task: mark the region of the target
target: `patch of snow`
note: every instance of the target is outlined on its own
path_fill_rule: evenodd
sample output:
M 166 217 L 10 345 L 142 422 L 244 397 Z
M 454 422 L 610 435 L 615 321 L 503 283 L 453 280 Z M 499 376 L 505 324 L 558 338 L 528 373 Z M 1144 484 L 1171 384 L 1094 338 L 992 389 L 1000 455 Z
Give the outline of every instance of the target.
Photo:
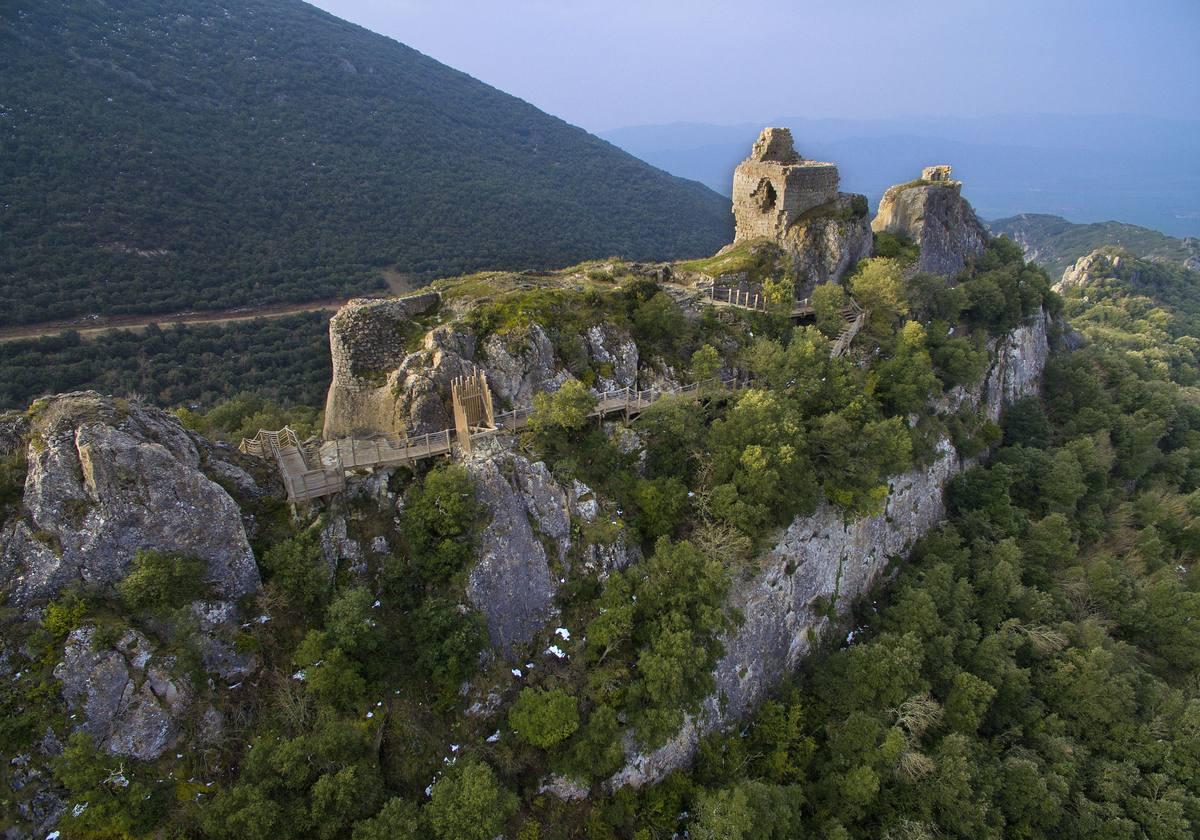
M 561 659 L 566 658 L 567 654 L 556 645 L 552 645 L 546 649 L 545 653 L 553 654 L 556 658 Z
M 570 633 L 568 629 L 563 627 L 557 627 L 554 633 L 564 640 L 570 640 Z
M 517 678 L 522 678 L 523 674 L 520 668 L 512 668 L 511 671 L 512 675 Z
M 486 740 L 487 743 L 497 743 L 500 739 L 500 731 L 498 728 L 493 734 L 489 736 Z

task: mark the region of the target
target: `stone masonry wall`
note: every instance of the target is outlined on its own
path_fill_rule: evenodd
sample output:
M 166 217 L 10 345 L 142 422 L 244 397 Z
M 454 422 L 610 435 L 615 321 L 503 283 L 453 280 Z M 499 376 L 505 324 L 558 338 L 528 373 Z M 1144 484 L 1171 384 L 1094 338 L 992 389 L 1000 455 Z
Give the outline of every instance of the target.
M 736 226 L 735 241 L 764 237 L 777 239 L 806 211 L 836 199 L 839 180 L 838 170 L 835 164 L 804 160 L 796 153 L 789 129 L 768 128 L 763 130 L 750 156 L 738 166 L 734 173 L 733 192 L 733 210 Z
M 398 367 L 407 354 L 402 331 L 406 323 L 436 307 L 440 299 L 438 292 L 427 292 L 399 299 L 356 299 L 349 302 L 330 320 L 330 335 L 333 375 L 327 397 L 324 436 L 329 439 L 347 436 L 360 429 L 381 430 L 394 428 L 396 420 L 385 378 L 387 373 Z

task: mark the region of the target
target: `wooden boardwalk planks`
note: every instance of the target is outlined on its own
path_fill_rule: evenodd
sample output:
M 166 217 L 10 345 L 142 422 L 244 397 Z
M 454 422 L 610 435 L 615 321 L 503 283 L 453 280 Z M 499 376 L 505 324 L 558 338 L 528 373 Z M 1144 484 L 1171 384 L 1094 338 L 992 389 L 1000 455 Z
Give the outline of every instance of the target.
M 378 436 L 370 438 L 345 438 L 325 442 L 320 447 L 319 458 L 305 457 L 304 449 L 295 432 L 289 426 L 279 431 L 260 430 L 254 439 L 244 439 L 239 448 L 248 454 L 275 458 L 290 502 L 305 501 L 339 492 L 345 487 L 345 470 L 402 465 L 452 453 L 455 429 L 447 429 L 413 438 Z M 738 390 L 750 384 L 734 379 L 697 383 L 670 389 L 619 389 L 602 393 L 589 416 L 600 418 L 623 412 L 627 418 L 635 416 L 661 398 L 667 396 L 701 392 L 704 387 L 718 386 L 725 389 Z M 478 438 L 505 429 L 519 429 L 527 424 L 532 409 L 519 409 L 492 416 L 489 394 L 486 415 L 495 423 L 492 428 L 472 429 L 470 438 Z

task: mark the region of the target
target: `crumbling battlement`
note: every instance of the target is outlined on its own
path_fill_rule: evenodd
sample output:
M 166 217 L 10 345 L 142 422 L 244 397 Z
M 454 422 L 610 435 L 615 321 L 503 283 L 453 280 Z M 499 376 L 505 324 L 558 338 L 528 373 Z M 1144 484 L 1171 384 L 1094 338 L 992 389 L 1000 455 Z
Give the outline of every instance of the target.
M 796 153 L 790 130 L 785 128 L 765 128 L 754 145 L 751 155 L 735 169 L 733 187 L 733 210 L 736 225 L 735 242 L 764 237 L 778 240 L 787 229 L 807 211 L 834 200 L 838 196 L 839 174 L 835 164 L 805 160 Z
M 377 372 L 393 370 L 406 355 L 403 342 L 397 340 L 404 325 L 416 316 L 430 311 L 439 302 L 439 295 L 434 291 L 397 299 L 353 299 L 340 309 L 330 321 L 330 337 L 335 379 L 339 374 L 357 379 L 369 378 Z

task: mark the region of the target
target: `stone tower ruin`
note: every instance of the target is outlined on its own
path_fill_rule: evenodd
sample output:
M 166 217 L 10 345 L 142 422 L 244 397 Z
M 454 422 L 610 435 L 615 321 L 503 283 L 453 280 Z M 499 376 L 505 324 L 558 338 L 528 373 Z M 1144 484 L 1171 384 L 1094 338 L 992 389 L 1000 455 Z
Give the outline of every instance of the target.
M 735 168 L 733 185 L 733 212 L 735 216 L 735 242 L 763 237 L 778 240 L 787 229 L 807 211 L 836 199 L 838 195 L 839 176 L 836 164 L 806 160 L 796 154 L 790 130 L 785 128 L 765 128 L 754 145 L 750 156 Z

